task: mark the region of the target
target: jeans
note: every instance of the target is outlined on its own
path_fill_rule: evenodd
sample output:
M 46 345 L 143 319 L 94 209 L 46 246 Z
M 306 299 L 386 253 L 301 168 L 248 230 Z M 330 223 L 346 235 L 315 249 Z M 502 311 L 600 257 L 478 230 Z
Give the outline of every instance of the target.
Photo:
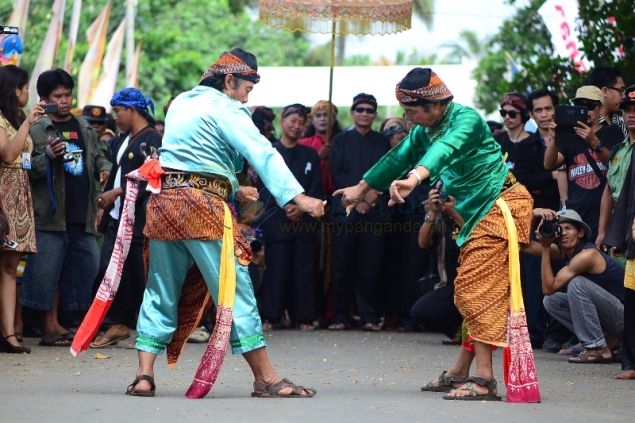
M 53 304 L 56 292 L 59 287 L 60 295 L 60 305 L 63 310 L 85 311 L 91 306 L 93 294 L 92 289 L 94 280 L 97 274 L 99 262 L 99 251 L 96 238 L 93 234 L 85 232 L 83 224 L 78 225 L 68 224 L 66 232 L 46 231 L 36 231 L 38 253 L 29 257 L 24 274 L 19 301 L 22 305 L 40 310 L 52 310 Z
M 624 307 L 620 300 L 597 284 L 582 276 L 576 276 L 568 284 L 566 293 L 558 292 L 545 297 L 543 301 L 546 309 L 555 319 L 559 321 L 576 335 L 584 347 L 588 349 L 598 348 L 606 346 L 605 334 L 610 334 L 622 338 L 624 326 Z

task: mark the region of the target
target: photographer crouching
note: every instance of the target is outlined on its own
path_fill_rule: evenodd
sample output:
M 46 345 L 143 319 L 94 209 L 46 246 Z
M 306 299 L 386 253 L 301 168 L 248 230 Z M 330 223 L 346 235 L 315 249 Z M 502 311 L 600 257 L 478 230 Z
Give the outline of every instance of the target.
M 576 211 L 569 209 L 558 212 L 544 209 L 536 209 L 533 216 L 543 218 L 537 230 L 537 237 L 540 247 L 534 242 L 525 251 L 534 254 L 541 254 L 541 277 L 545 308 L 551 315 L 574 333 L 585 350 L 576 356 L 569 358 L 570 363 L 613 363 L 612 348 L 617 347 L 621 341 L 624 325 L 624 268 L 615 260 L 597 248 L 589 239 L 591 230 Z M 564 266 L 555 274 L 553 269 L 551 260 L 563 260 Z
M 427 330 L 443 333 L 448 337 L 441 342 L 447 345 L 458 345 L 461 341 L 460 330 L 462 318 L 454 303 L 454 280 L 457 274 L 459 251 L 455 238 L 458 231 L 464 224 L 464 220 L 455 209 L 456 199 L 446 194 L 442 189 L 441 183 L 437 183 L 436 187 L 429 190 L 428 198 L 424 203 L 426 215 L 418 234 L 418 243 L 420 248 L 430 250 L 429 254 L 432 259 L 428 264 L 427 274 L 419 280 L 422 295 L 411 307 L 410 316 L 415 324 L 424 326 Z M 427 387 L 421 389 L 425 391 L 439 388 L 430 383 Z

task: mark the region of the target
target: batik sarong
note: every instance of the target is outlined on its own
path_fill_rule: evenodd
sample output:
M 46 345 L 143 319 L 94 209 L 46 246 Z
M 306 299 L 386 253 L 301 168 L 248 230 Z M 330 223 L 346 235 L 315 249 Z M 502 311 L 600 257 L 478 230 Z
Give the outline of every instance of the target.
M 494 205 L 489 212 L 475 227 L 470 237 L 461 248 L 458 273 L 455 282 L 455 303 L 465 322 L 469 336 L 476 341 L 502 347 L 507 347 L 507 321 L 510 299 L 508 244 L 508 236 L 501 210 Z M 503 192 L 500 197 L 507 203 L 516 224 L 519 244 L 529 243 L 532 202 L 531 197 L 521 184 L 516 184 Z

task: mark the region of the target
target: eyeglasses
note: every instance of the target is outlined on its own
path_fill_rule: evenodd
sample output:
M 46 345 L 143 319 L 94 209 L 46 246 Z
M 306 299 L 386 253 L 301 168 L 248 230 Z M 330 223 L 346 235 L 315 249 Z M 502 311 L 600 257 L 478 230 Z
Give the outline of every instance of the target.
M 499 112 L 502 118 L 506 117 L 508 114 L 511 119 L 515 119 L 518 116 L 519 112 L 515 111 L 509 111 L 504 109 L 500 109 Z
M 596 101 L 578 101 L 576 100 L 572 103 L 576 106 L 580 106 L 584 107 L 589 111 L 594 110 L 600 106 L 602 102 Z
M 625 92 L 625 88 L 609 87 L 608 86 L 605 88 L 619 92 L 622 95 L 624 95 Z
M 358 107 L 354 109 L 355 112 L 360 114 L 364 113 L 371 114 L 375 114 L 376 112 L 376 110 L 372 108 Z

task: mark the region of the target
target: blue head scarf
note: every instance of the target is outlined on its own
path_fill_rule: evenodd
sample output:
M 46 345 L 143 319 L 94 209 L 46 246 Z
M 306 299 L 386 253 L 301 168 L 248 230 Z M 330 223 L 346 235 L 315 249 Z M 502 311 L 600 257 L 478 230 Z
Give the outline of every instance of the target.
M 141 91 L 135 88 L 125 88 L 115 93 L 110 102 L 110 106 L 118 106 L 130 108 L 134 108 L 154 121 L 154 104 L 150 98 L 145 96 Z

